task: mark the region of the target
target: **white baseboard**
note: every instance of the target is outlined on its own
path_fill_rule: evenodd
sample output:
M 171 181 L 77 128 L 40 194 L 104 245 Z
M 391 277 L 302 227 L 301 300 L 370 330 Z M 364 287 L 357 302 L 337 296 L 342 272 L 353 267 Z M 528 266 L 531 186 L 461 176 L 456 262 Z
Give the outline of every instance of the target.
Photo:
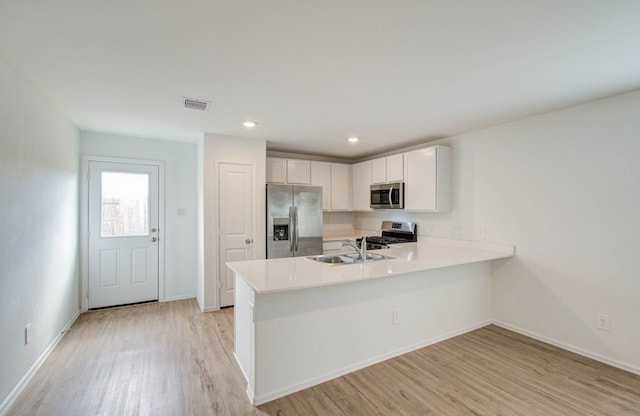
M 316 385 L 336 378 L 404 354 L 445 340 L 483 327 L 492 323 L 490 319 L 471 326 L 452 331 L 443 335 L 435 337 L 395 350 L 389 352 L 330 372 L 297 384 L 288 387 L 284 389 L 259 396 L 250 396 L 253 405 L 257 406 Z M 253 393 L 248 387 L 247 393 Z
M 196 295 L 194 294 L 190 294 L 188 295 L 183 295 L 177 296 L 165 297 L 159 302 L 168 302 L 196 298 Z
M 81 312 L 80 308 L 65 325 L 61 331 L 32 365 L 16 386 L 0 405 L 0 416 L 4 416 L 24 389 L 47 358 L 79 316 Z
M 247 384 L 245 391 L 250 402 L 253 404 L 255 403 L 254 397 L 255 397 L 249 378 L 246 373 L 245 370 L 240 363 L 240 362 L 234 350 L 233 355 L 238 367 L 240 370 Z
M 249 378 L 246 373 L 244 368 L 241 365 L 237 355 L 236 354 L 235 350 L 233 353 L 233 356 L 244 378 L 247 381 L 248 385 L 250 381 Z
M 577 354 L 612 366 L 635 374 L 640 375 L 640 367 L 612 359 L 609 357 L 586 350 L 567 343 L 550 338 L 531 331 L 526 330 L 516 326 L 495 320 L 492 323 L 503 328 L 529 337 L 549 344 Z

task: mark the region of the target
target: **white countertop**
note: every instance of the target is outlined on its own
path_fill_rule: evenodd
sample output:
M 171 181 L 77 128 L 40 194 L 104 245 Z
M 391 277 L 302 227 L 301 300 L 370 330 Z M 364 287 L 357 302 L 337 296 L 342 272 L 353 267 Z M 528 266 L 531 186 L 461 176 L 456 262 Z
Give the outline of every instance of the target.
M 512 245 L 471 241 L 425 238 L 417 243 L 407 243 L 395 245 L 388 249 L 370 251 L 395 258 L 354 264 L 326 264 L 302 257 L 244 261 L 225 263 L 228 267 L 240 276 L 258 293 L 271 293 L 365 280 L 382 277 L 485 261 L 511 257 L 515 251 Z

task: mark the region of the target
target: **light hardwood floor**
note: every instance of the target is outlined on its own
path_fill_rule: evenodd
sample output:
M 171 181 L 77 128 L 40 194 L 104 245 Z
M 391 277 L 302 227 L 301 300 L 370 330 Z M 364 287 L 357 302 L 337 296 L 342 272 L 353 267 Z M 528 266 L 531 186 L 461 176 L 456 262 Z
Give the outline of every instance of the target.
M 155 303 L 88 313 L 81 316 L 58 345 L 10 410 L 9 415 L 296 415 L 563 415 L 640 415 L 640 377 L 494 326 L 489 326 L 378 364 L 255 408 L 249 405 L 245 393 L 245 382 L 233 358 L 233 309 L 200 314 L 195 299 L 164 303 Z

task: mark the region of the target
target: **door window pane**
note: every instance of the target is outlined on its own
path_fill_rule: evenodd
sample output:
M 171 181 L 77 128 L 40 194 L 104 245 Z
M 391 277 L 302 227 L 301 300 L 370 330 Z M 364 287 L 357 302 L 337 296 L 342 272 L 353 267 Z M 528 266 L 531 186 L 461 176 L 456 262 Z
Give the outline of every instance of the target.
M 140 173 L 108 172 L 104 171 L 101 174 L 101 237 L 148 235 L 149 185 L 149 179 L 148 174 Z

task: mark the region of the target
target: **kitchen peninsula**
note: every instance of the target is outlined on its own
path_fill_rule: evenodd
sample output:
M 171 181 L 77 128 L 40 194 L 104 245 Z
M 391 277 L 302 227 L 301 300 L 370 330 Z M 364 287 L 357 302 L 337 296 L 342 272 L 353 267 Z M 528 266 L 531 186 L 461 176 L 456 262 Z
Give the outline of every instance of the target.
M 235 355 L 247 381 L 247 394 L 252 402 L 258 405 L 398 355 L 486 325 L 491 321 L 491 282 L 493 267 L 499 267 L 501 263 L 491 261 L 514 256 L 514 246 L 500 244 L 426 238 L 419 242 L 393 246 L 389 249 L 376 251 L 393 259 L 342 265 L 331 265 L 304 258 L 293 258 L 231 262 L 226 264 L 235 274 Z

